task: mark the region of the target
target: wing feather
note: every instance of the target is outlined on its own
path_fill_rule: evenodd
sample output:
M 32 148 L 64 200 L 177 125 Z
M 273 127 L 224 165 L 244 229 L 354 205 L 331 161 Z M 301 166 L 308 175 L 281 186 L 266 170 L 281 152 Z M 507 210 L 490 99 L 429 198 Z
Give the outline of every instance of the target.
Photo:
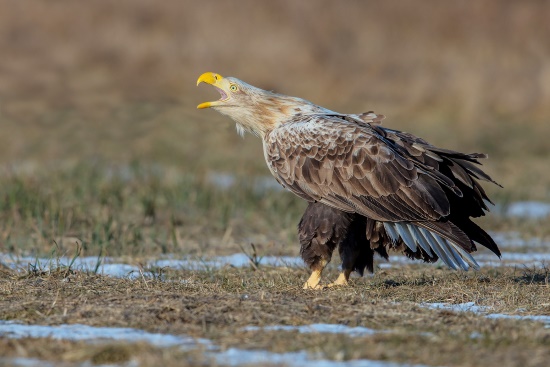
M 454 184 L 451 180 L 439 178 L 439 172 L 422 167 L 422 163 L 409 155 L 405 149 L 397 149 L 368 124 L 357 124 L 334 116 L 317 115 L 284 124 L 267 135 L 264 147 L 269 166 L 273 174 L 286 184 L 290 190 L 302 197 L 309 197 L 308 201 L 320 201 L 339 209 L 349 211 L 350 207 L 360 214 L 376 220 L 409 221 L 437 220 L 449 214 L 450 206 L 442 186 Z M 414 148 L 414 154 L 420 155 L 422 150 Z

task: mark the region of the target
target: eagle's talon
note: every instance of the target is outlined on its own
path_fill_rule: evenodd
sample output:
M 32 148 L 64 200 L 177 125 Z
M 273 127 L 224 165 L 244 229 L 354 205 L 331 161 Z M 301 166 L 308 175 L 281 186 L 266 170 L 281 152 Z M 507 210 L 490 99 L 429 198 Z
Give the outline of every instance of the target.
M 337 286 L 349 286 L 349 282 L 348 281 L 350 272 L 344 272 L 340 273 L 337 279 L 333 282 L 325 286 L 325 288 L 331 288 Z
M 308 280 L 304 283 L 303 289 L 307 290 L 309 289 L 313 289 L 317 290 L 322 289 L 324 288 L 319 284 L 321 279 L 321 274 L 323 269 L 326 264 L 327 263 L 322 263 L 322 265 L 317 269 L 313 270 L 311 275 Z

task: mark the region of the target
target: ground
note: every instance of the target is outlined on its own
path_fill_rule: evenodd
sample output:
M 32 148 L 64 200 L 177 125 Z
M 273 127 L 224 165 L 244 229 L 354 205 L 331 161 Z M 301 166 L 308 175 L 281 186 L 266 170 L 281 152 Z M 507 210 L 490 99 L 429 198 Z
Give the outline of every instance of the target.
M 126 280 L 76 272 L 35 273 L 20 277 L 8 270 L 1 273 L 0 320 L 17 320 L 24 323 L 51 325 L 76 323 L 96 326 L 131 327 L 159 333 L 180 334 L 209 339 L 223 349 L 234 347 L 282 352 L 305 350 L 333 360 L 370 359 L 429 365 L 470 366 L 503 365 L 543 366 L 550 356 L 550 330 L 541 324 L 522 320 L 490 319 L 476 313 L 458 313 L 424 308 L 419 304 L 436 302 L 459 303 L 474 301 L 477 305 L 491 307 L 494 312 L 517 314 L 521 308 L 533 314 L 550 314 L 549 272 L 544 270 L 500 268 L 485 268 L 480 272 L 458 273 L 432 267 L 411 265 L 380 271 L 373 277 L 354 279 L 351 287 L 314 292 L 302 290 L 300 285 L 306 274 L 305 270 L 273 268 L 228 268 L 206 272 L 186 271 L 169 271 L 163 281 L 148 279 Z M 45 339 L 3 339 L 0 343 L 4 356 L 27 356 L 53 361 L 77 362 L 81 361 L 124 362 L 132 358 L 144 363 L 152 361 L 166 365 L 176 365 L 185 361 L 191 364 L 208 362 L 208 358 L 196 350 L 184 352 L 175 348 L 156 348 L 148 345 L 138 346 L 126 343 L 90 345 L 82 342 L 52 341 Z M 352 337 L 335 334 L 301 334 L 294 331 L 244 331 L 244 327 L 274 325 L 307 325 L 314 323 L 325 323 L 367 327 L 383 331 L 372 336 Z
M 4 193 L 1 207 L 3 264 L 0 276 L 0 319 L 33 325 L 85 324 L 94 326 L 127 327 L 158 333 L 208 339 L 223 352 L 235 348 L 276 353 L 306 351 L 313 357 L 339 361 L 366 359 L 439 366 L 479 366 L 488 364 L 542 366 L 550 356 L 550 330 L 542 324 L 525 320 L 488 319 L 482 314 L 427 309 L 421 304 L 439 302 L 458 304 L 469 302 L 492 308 L 490 312 L 517 315 L 550 315 L 549 270 L 543 266 L 526 265 L 500 266 L 496 257 L 484 251 L 476 255 L 482 265 L 481 272 L 454 272 L 438 265 L 410 264 L 394 259 L 389 268 L 379 260 L 375 275 L 352 279 L 350 287 L 308 292 L 300 288 L 310 272 L 298 265 L 271 267 L 260 263 L 265 256 L 298 256 L 296 224 L 305 205 L 290 194 L 268 184 L 270 178 L 249 179 L 215 175 L 175 174 L 158 166 L 117 166 L 101 162 L 53 171 L 7 172 L 0 177 L 0 185 Z M 83 341 L 2 338 L 0 348 L 5 357 L 26 357 L 72 365 L 87 361 L 97 363 L 137 361 L 143 365 L 209 364 L 216 357 L 199 348 L 189 349 L 123 342 L 92 344 Z M 514 241 L 499 239 L 505 253 L 546 253 L 548 249 L 548 217 L 537 219 L 507 217 L 505 204 L 500 204 L 482 224 L 496 234 L 513 232 Z M 249 326 L 306 325 L 314 323 L 336 324 L 366 327 L 382 331 L 374 335 L 360 336 L 324 333 L 303 334 L 295 331 L 242 330 Z M 86 256 L 102 263 L 117 262 L 131 265 L 135 271 L 131 277 L 101 276 L 101 267 L 84 270 L 63 267 Z M 247 255 L 251 263 L 242 267 L 208 267 L 207 258 L 238 253 Z M 162 258 L 176 260 L 190 257 L 206 264 L 198 270 L 155 266 L 150 260 Z M 337 278 L 337 255 L 323 281 Z M 15 271 L 7 259 L 19 260 L 21 266 Z

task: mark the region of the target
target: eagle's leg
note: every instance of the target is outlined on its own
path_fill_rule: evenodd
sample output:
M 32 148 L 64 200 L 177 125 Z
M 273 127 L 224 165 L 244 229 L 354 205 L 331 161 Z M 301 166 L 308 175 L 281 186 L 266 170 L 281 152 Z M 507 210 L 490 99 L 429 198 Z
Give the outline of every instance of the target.
M 349 277 L 351 273 L 351 270 L 347 269 L 340 273 L 337 279 L 333 282 L 327 285 L 327 287 L 342 286 L 346 286 L 350 283 L 348 283 Z
M 321 275 L 324 268 L 328 262 L 323 261 L 319 261 L 316 265 L 312 270 L 312 272 L 309 278 L 304 284 L 303 289 L 322 289 L 322 286 L 319 285 L 321 279 Z
M 370 246 L 370 244 L 366 237 L 366 219 L 356 214 L 352 219 L 347 228 L 346 234 L 338 244 L 339 255 L 342 260 L 342 271 L 334 282 L 330 283 L 327 287 L 342 286 L 347 286 L 350 275 L 352 271 L 356 271 L 362 276 L 366 266 L 372 272 L 373 262 L 373 251 Z
M 304 289 L 321 289 L 324 288 L 319 285 L 322 271 L 330 261 L 334 250 L 346 237 L 350 225 L 354 218 L 354 214 L 346 213 L 339 210 L 320 203 L 315 202 L 309 204 L 298 226 L 299 238 L 301 246 L 300 254 L 303 259 L 312 271 L 311 275 L 304 285 Z

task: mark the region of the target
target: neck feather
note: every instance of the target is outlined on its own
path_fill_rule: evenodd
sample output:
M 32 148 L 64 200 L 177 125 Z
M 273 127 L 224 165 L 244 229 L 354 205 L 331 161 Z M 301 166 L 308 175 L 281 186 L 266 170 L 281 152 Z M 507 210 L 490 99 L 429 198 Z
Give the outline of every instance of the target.
M 237 123 L 237 130 L 241 135 L 245 132 L 249 132 L 255 135 L 262 137 L 279 126 L 289 121 L 294 117 L 301 115 L 332 112 L 303 99 L 276 94 L 269 92 L 265 92 L 265 94 L 251 99 L 251 103 L 239 106 L 229 106 L 217 109 L 219 112 L 232 118 Z

